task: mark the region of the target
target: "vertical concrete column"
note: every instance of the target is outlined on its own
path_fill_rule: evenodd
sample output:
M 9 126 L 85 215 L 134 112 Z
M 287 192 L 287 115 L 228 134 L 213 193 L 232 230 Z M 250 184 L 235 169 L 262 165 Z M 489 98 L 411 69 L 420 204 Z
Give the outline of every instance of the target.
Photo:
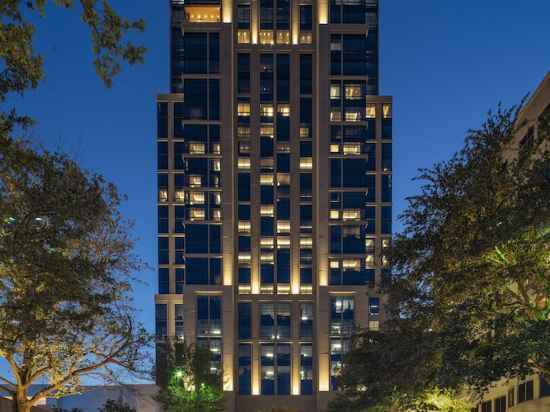
M 290 191 L 291 215 L 291 294 L 299 294 L 300 290 L 300 275 L 299 260 L 300 244 L 300 207 L 299 203 L 300 193 L 299 177 L 300 173 L 299 163 L 300 159 L 300 143 L 299 134 L 300 116 L 299 112 L 300 102 L 300 53 L 293 52 L 290 56 L 290 107 L 294 109 L 290 114 L 290 133 L 291 155 L 291 184 Z
M 234 351 L 235 345 L 235 311 L 236 305 L 234 297 L 233 288 L 230 286 L 225 286 L 222 301 L 223 312 L 222 319 L 222 333 L 223 355 L 223 387 L 224 391 L 234 391 L 233 378 Z
M 250 221 L 251 225 L 251 241 L 252 245 L 260 245 L 260 187 L 259 183 L 260 167 L 260 140 L 259 136 L 260 132 L 260 122 L 259 109 L 260 105 L 259 98 L 259 70 L 251 69 L 250 78 L 250 102 L 251 106 L 250 127 L 251 159 L 250 179 L 251 183 L 251 217 Z M 259 294 L 260 290 L 260 259 L 258 247 L 251 247 L 251 285 L 253 294 Z M 255 49 L 250 55 L 250 60 L 251 68 L 258 68 L 260 63 L 260 56 Z
M 222 169 L 221 181 L 222 185 L 222 211 L 223 285 L 228 286 L 234 284 L 234 275 L 235 261 L 234 257 L 235 219 L 234 190 L 235 183 L 234 168 L 234 119 L 235 114 L 233 92 L 233 72 L 233 50 L 232 45 L 233 33 L 231 24 L 224 24 L 220 36 L 221 48 L 220 69 L 222 77 L 220 86 L 221 99 L 221 135 Z

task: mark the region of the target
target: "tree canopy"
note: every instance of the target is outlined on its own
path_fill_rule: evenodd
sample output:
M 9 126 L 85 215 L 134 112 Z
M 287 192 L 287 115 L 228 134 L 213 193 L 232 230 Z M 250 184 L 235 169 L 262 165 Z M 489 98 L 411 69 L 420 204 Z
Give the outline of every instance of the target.
M 219 412 L 223 410 L 224 401 L 221 376 L 211 372 L 211 353 L 209 349 L 201 346 L 191 345 L 181 342 L 168 342 L 163 346 L 166 350 L 161 353 L 165 365 L 157 371 L 162 375 L 157 377 L 162 384 L 161 390 L 156 399 L 163 405 L 163 409 L 168 412 Z
M 17 399 L 19 410 L 26 410 L 44 396 L 58 396 L 77 390 L 81 376 L 113 372 L 113 366 L 138 371 L 146 357 L 142 349 L 149 339 L 143 327 L 135 322 L 131 302 L 131 276 L 143 268 L 140 259 L 132 253 L 133 240 L 130 234 L 131 225 L 121 217 L 119 210 L 121 199 L 115 187 L 99 175 L 84 171 L 65 155 L 46 152 L 39 153 L 20 142 L 4 146 L 0 152 L 0 356 L 8 363 L 12 377 L 0 376 L 0 386 Z M 46 381 L 46 385 L 36 393 L 29 394 L 30 385 Z
M 388 300 L 385 308 L 389 318 L 379 332 L 365 331 L 356 338 L 356 346 L 349 355 L 340 381 L 341 397 L 332 406 L 367 407 L 393 400 L 405 406 L 439 387 L 457 394 L 466 388 L 473 393 L 482 393 L 493 381 L 536 373 L 550 376 L 550 203 L 550 108 L 538 121 L 537 131 L 518 148 L 518 132 L 524 125 L 518 118 L 520 106 L 491 112 L 481 127 L 468 132 L 463 149 L 451 159 L 421 171 L 419 177 L 424 183 L 419 194 L 408 199 L 408 206 L 401 218 L 406 229 L 395 237 L 392 254 L 393 278 L 388 290 Z

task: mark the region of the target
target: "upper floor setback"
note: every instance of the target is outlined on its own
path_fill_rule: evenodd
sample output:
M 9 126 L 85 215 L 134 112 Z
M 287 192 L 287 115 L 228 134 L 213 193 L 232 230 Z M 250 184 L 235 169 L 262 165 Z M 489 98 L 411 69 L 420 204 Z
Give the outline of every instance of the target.
M 378 27 L 378 0 L 222 0 L 171 0 L 172 24 L 177 26 L 198 24 L 205 25 L 234 24 L 237 31 L 238 43 L 266 44 L 306 44 L 311 43 L 314 26 L 318 24 L 323 25 L 362 26 L 367 25 L 370 29 Z

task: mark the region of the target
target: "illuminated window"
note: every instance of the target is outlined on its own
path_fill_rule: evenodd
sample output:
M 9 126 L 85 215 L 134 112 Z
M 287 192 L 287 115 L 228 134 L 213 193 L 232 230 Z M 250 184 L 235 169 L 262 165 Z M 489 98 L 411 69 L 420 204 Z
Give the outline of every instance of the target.
M 238 103 L 237 108 L 237 112 L 238 116 L 243 117 L 249 117 L 251 112 L 251 108 L 250 103 Z M 249 136 L 250 132 L 248 128 L 248 134 Z
M 175 201 L 178 202 L 183 202 L 185 199 L 185 192 L 181 190 L 176 190 L 174 194 Z
M 273 105 L 267 104 L 261 104 L 260 107 L 260 113 L 262 117 L 273 117 L 274 115 L 274 109 Z
M 212 219 L 215 221 L 221 221 L 221 211 L 222 210 L 216 209 L 212 211 Z
M 159 192 L 158 197 L 159 195 L 159 201 L 162 202 L 167 202 L 168 200 L 168 190 L 164 189 L 160 189 Z
M 374 265 L 374 255 L 372 254 L 370 254 L 365 257 L 365 263 L 367 266 L 371 266 Z
M 365 241 L 365 246 L 367 250 L 374 250 L 375 246 L 375 239 L 371 238 L 366 238 Z
M 309 128 L 307 127 L 300 127 L 299 134 L 300 132 L 300 138 L 309 138 L 310 136 Z
M 339 84 L 332 84 L 330 87 L 330 98 L 333 99 L 340 99 L 341 95 L 340 86 Z
M 383 255 L 381 258 L 381 265 L 384 267 L 388 267 L 389 265 L 389 258 L 388 260 L 387 256 Z
M 338 210 L 330 210 L 330 219 L 334 220 L 338 220 L 340 217 L 340 211 Z
M 359 85 L 345 85 L 345 98 L 349 100 L 357 100 L 362 98 L 362 93 L 361 86 Z
M 217 205 L 221 205 L 221 193 L 217 192 L 213 193 L 210 194 L 213 196 L 214 202 Z
M 361 154 L 361 144 L 359 143 L 345 143 L 343 147 L 343 151 L 345 155 L 357 155 Z
M 313 243 L 312 238 L 310 237 L 303 237 L 301 238 L 300 239 L 300 247 L 312 247 Z
M 203 221 L 205 218 L 205 211 L 204 209 L 192 208 L 190 210 L 190 220 L 193 221 Z
M 383 117 L 384 119 L 388 119 L 392 118 L 392 108 L 391 104 L 383 104 Z
M 290 153 L 291 148 L 289 143 L 278 143 L 277 146 L 277 151 L 280 153 Z
M 248 252 L 240 252 L 238 255 L 238 260 L 240 263 L 244 263 L 252 261 L 251 260 L 251 254 Z
M 238 168 L 241 169 L 250 169 L 251 165 L 251 163 L 250 158 L 246 157 L 239 157 L 238 160 Z
M 371 330 L 376 331 L 380 330 L 379 329 L 379 321 L 377 320 L 372 320 L 368 322 L 369 326 L 368 328 Z
M 301 32 L 299 38 L 299 43 L 302 44 L 311 44 L 312 42 L 312 33 L 310 32 Z
M 249 44 L 250 42 L 250 31 L 246 30 L 238 30 L 237 33 L 237 42 L 240 44 Z
M 274 239 L 271 237 L 262 237 L 260 240 L 260 245 L 262 248 L 266 248 L 273 249 L 274 245 Z
M 203 192 L 190 192 L 189 197 L 189 204 L 192 205 L 201 205 L 205 203 L 205 193 Z
M 338 269 L 340 266 L 340 262 L 336 260 L 331 260 L 330 263 L 330 269 Z
M 342 263 L 342 267 L 345 269 L 350 269 L 359 270 L 361 266 L 361 263 L 359 259 L 344 259 Z
M 344 210 L 342 216 L 343 220 L 347 221 L 352 220 L 360 220 L 361 216 L 361 211 L 356 209 L 354 210 Z
M 278 237 L 277 240 L 277 248 L 281 249 L 282 248 L 290 248 L 290 246 L 291 242 L 289 237 Z
M 251 229 L 251 226 L 250 221 L 239 221 L 238 224 L 238 232 L 241 233 L 250 233 Z
M 277 44 L 290 44 L 290 35 L 289 31 L 277 31 L 276 37 L 277 39 Z
M 202 185 L 202 177 L 200 176 L 194 175 L 190 175 L 189 178 L 189 186 L 192 187 L 201 187 Z
M 263 185 L 273 185 L 274 183 L 274 176 L 271 174 L 261 174 L 260 177 L 260 184 Z
M 366 109 L 366 118 L 368 119 L 372 119 L 376 118 L 376 105 L 374 104 L 367 104 Z
M 330 147 L 330 152 L 333 153 L 339 153 L 340 149 L 338 144 L 331 144 Z
M 348 122 L 356 122 L 361 121 L 361 112 L 357 110 L 351 110 L 347 109 L 345 113 L 345 121 Z
M 384 248 L 385 249 L 390 247 L 391 245 L 391 240 L 387 238 L 383 238 L 385 239 L 382 239 L 382 248 Z
M 190 5 L 185 7 L 185 16 L 187 21 L 191 23 L 216 23 L 221 21 L 220 16 L 220 7 L 217 5 L 196 5 L 190 6 Z
M 274 43 L 274 36 L 273 31 L 269 30 L 261 30 L 259 34 L 259 40 L 260 44 L 265 45 L 273 45 Z
M 239 126 L 237 129 L 237 133 L 238 137 L 245 138 L 251 137 L 250 136 L 250 129 L 249 127 Z M 243 103 L 244 105 L 248 105 L 248 117 L 250 114 L 250 104 Z
M 280 186 L 286 186 L 290 185 L 290 175 L 287 173 L 277 173 L 277 185 Z
M 273 252 L 271 252 L 263 251 L 260 255 L 260 261 L 263 263 L 274 263 L 274 256 Z
M 290 285 L 286 284 L 278 284 L 277 287 L 277 294 L 287 295 L 290 294 Z
M 274 206 L 272 205 L 261 205 L 260 210 L 260 215 L 266 217 L 273 217 L 274 215 Z
M 313 161 L 311 157 L 301 157 L 300 160 L 300 169 L 309 170 L 311 170 L 313 166 Z
M 290 233 L 290 222 L 288 221 L 278 221 L 277 224 L 277 233 Z
M 201 143 L 190 143 L 189 146 L 189 153 L 192 154 L 205 154 L 205 144 Z
M 249 142 L 239 142 L 238 147 L 239 154 L 242 155 L 250 154 L 251 148 L 251 146 Z
M 221 145 L 216 143 L 217 144 L 212 144 L 212 153 L 215 154 L 220 154 L 221 152 Z
M 217 159 L 213 159 L 215 160 L 212 160 L 212 170 L 215 171 L 221 171 L 221 160 Z
M 289 117 L 290 113 L 290 106 L 287 104 L 279 104 L 277 108 L 278 112 L 279 115 L 285 117 Z
M 272 126 L 265 126 L 265 125 L 260 127 L 260 135 L 263 137 L 269 137 L 273 138 L 274 136 L 274 127 Z
M 331 109 L 330 114 L 330 121 L 333 122 L 338 122 L 342 120 L 342 115 L 340 109 Z

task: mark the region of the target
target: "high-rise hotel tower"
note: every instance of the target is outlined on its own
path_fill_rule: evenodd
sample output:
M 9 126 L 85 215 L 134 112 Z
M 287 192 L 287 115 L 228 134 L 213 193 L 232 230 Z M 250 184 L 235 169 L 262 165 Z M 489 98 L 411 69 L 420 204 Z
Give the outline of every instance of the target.
M 170 28 L 171 70 L 170 93 L 158 95 L 158 293 L 156 297 L 156 330 L 159 348 L 166 339 L 180 339 L 208 346 L 213 354 L 211 371 L 222 375 L 229 410 L 244 412 L 268 411 L 282 406 L 297 411 L 322 411 L 332 396 L 344 353 L 348 350 L 354 327 L 377 329 L 383 317 L 378 287 L 387 274 L 385 251 L 391 240 L 392 122 L 392 98 L 379 96 L 378 0 L 172 0 Z

